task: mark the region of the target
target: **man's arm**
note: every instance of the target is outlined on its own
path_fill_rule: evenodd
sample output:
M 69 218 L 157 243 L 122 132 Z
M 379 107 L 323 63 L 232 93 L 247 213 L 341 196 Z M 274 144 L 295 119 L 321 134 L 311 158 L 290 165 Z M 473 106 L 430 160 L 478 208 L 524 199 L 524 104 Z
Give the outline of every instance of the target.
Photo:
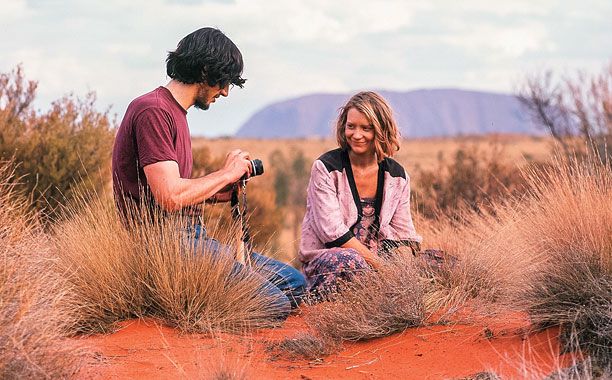
M 148 184 L 157 203 L 164 209 L 168 211 L 177 211 L 184 207 L 201 203 L 214 195 L 228 185 L 237 181 L 244 175 L 249 173 L 250 165 L 248 152 L 243 152 L 239 150 L 234 150 L 228 154 L 222 168 L 203 177 L 192 179 L 185 179 L 180 177 L 178 164 L 174 161 L 161 161 L 145 166 L 144 170 Z

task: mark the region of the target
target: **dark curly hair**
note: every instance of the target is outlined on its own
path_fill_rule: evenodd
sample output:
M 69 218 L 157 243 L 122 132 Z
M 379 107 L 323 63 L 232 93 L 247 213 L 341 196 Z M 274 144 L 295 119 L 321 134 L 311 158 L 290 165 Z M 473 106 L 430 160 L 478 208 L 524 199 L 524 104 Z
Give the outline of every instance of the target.
M 176 50 L 168 53 L 166 63 L 167 75 L 171 78 L 186 84 L 201 83 L 206 83 L 210 86 L 218 85 L 223 88 L 230 84 L 242 87 L 246 80 L 241 77 L 243 66 L 242 54 L 233 42 L 219 30 L 215 28 L 206 27 L 197 30 L 186 36 L 179 42 Z

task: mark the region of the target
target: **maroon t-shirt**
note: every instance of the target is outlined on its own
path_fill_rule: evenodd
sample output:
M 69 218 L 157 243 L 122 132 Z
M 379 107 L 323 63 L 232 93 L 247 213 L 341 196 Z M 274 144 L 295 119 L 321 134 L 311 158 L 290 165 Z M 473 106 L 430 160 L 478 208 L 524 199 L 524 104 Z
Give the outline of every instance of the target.
M 178 163 L 181 178 L 190 178 L 192 169 L 192 156 L 190 135 L 186 117 L 187 113 L 172 95 L 166 87 L 159 87 L 154 90 L 133 100 L 127 109 L 116 136 L 112 159 L 113 189 L 116 203 L 119 210 L 125 215 L 127 205 L 126 200 L 139 206 L 142 200 L 152 205 L 154 201 L 149 189 L 143 168 L 147 165 L 162 161 L 174 161 Z

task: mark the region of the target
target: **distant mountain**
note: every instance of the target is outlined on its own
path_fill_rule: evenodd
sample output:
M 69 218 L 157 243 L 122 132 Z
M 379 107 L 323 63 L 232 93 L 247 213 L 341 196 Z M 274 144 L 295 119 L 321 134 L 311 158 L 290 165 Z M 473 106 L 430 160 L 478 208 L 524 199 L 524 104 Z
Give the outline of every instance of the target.
M 379 93 L 389 101 L 395 113 L 402 135 L 406 137 L 421 137 L 471 135 L 494 133 L 540 134 L 521 107 L 517 99 L 511 95 L 453 89 L 425 89 L 406 92 L 379 91 Z M 236 134 L 236 137 L 263 138 L 324 137 L 332 135 L 333 124 L 338 114 L 338 108 L 346 102 L 351 94 L 312 94 L 272 104 L 255 113 L 249 120 L 242 125 Z

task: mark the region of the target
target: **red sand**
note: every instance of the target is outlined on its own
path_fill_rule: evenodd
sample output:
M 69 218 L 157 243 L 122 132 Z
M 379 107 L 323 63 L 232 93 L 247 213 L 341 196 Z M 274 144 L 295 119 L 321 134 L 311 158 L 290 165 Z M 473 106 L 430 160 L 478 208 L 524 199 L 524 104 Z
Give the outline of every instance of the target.
M 409 329 L 400 334 L 360 343 L 344 343 L 342 352 L 314 362 L 280 360 L 265 350 L 266 342 L 292 336 L 305 328 L 302 316 L 291 316 L 282 328 L 261 331 L 244 335 L 219 334 L 215 337 L 194 334 L 184 335 L 153 320 L 135 320 L 122 323 L 119 331 L 113 334 L 82 338 L 81 342 L 96 353 L 81 372 L 79 378 L 90 379 L 144 379 L 211 378 L 215 370 L 226 368 L 244 372 L 247 379 L 413 379 L 437 379 L 463 377 L 488 369 L 509 378 L 524 378 L 520 371 L 526 357 L 530 367 L 536 366 L 545 373 L 551 372 L 558 359 L 558 330 L 552 329 L 534 334 L 526 333 L 529 324 L 522 317 L 507 318 L 502 322 L 478 323 L 471 325 L 434 326 Z

